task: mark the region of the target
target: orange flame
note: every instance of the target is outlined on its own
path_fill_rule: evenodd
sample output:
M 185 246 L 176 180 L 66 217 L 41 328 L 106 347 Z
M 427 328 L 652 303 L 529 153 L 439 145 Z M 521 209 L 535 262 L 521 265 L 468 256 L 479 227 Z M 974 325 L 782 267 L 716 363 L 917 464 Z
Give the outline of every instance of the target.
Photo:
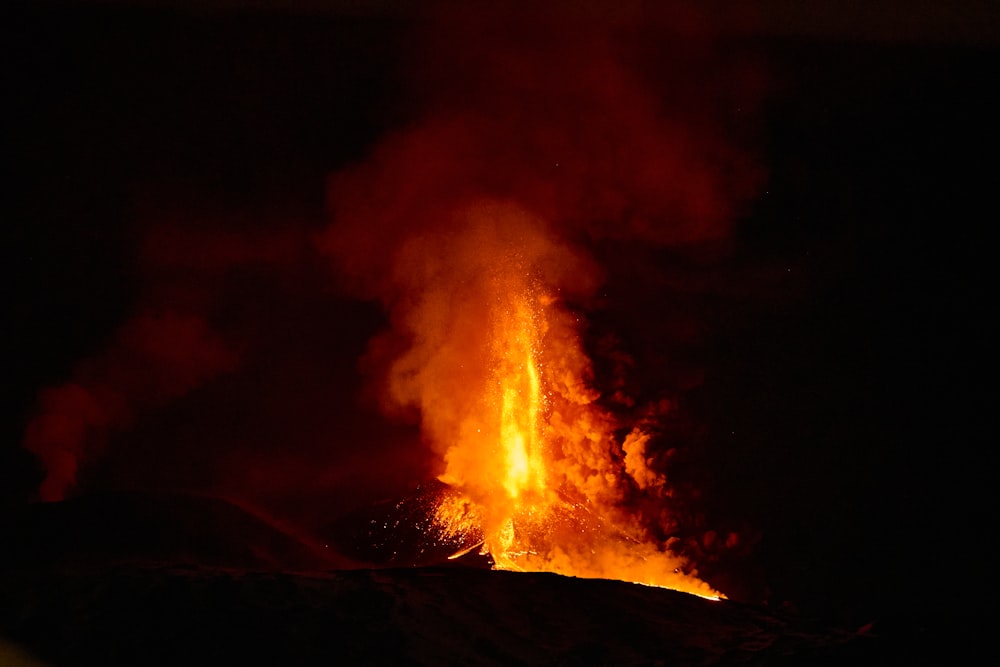
M 546 292 L 533 267 L 515 249 L 496 255 L 477 294 L 484 303 L 465 305 L 485 317 L 481 367 L 487 371 L 481 380 L 466 375 L 465 400 L 452 403 L 467 407 L 456 436 L 445 453 L 446 470 L 439 478 L 455 491 L 436 507 L 435 520 L 447 537 L 465 545 L 454 557 L 481 546 L 499 570 L 548 571 L 572 576 L 616 579 L 670 588 L 713 599 L 721 595 L 692 574 L 685 573 L 686 561 L 649 537 L 620 506 L 629 476 L 641 489 L 665 481 L 647 469 L 644 454 L 647 437 L 636 429 L 621 445 L 614 440 L 615 421 L 595 403 L 599 395 L 585 381 L 590 369 L 572 318 L 554 295 Z

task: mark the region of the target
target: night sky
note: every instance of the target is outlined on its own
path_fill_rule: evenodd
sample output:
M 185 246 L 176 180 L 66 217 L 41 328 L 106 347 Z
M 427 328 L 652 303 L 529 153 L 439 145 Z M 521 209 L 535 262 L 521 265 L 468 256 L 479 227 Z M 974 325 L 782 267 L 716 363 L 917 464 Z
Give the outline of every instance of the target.
M 832 3 L 767 3 L 749 18 L 718 11 L 701 20 L 715 36 L 695 66 L 740 74 L 725 94 L 702 95 L 697 73 L 678 79 L 694 103 L 723 105 L 721 131 L 751 157 L 755 191 L 732 209 L 733 225 L 723 237 L 667 248 L 626 241 L 589 247 L 605 268 L 605 283 L 590 307 L 587 340 L 601 381 L 617 380 L 609 340 L 633 360 L 626 387 L 645 401 L 667 396 L 679 406 L 662 426 L 664 439 L 679 449 L 673 473 L 693 529 L 739 532 L 744 546 L 709 563 L 706 571 L 747 598 L 851 614 L 945 604 L 967 609 L 989 588 L 996 419 L 994 251 L 989 233 L 997 221 L 998 13 L 986 3 L 950 3 L 950 11 L 887 2 L 881 11 L 834 14 Z M 401 497 L 437 471 L 414 423 L 381 416 L 360 359 L 386 319 L 377 304 L 354 298 L 315 242 L 330 223 L 329 175 L 362 162 L 381 137 L 412 122 L 426 100 L 414 89 L 411 63 L 423 30 L 422 19 L 385 2 L 321 9 L 305 1 L 282 13 L 260 2 L 249 12 L 234 2 L 195 12 L 182 3 L 28 3 L 4 11 L 5 183 L 2 235 L 6 340 L 0 475 L 5 509 L 35 500 L 43 467 L 23 446 L 26 429 L 48 400 L 43 391 L 73 381 L 112 388 L 121 411 L 101 420 L 77 476 L 76 494 L 123 489 L 195 491 L 232 497 L 311 532 L 381 500 Z M 644 61 L 653 82 L 672 76 L 669 20 L 658 14 L 642 34 L 655 58 Z M 166 353 L 149 352 L 156 340 L 168 340 Z

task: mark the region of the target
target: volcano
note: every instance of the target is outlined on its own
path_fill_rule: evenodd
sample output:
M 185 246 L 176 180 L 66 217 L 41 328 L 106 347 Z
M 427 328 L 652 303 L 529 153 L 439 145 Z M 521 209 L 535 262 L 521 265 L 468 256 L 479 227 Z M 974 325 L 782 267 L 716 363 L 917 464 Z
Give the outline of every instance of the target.
M 17 3 L 0 24 L 11 70 L 10 196 L 3 199 L 7 345 L 0 449 L 0 663 L 22 653 L 55 665 L 221 662 L 724 664 L 916 664 L 943 648 L 943 663 L 960 662 L 992 616 L 995 418 L 995 245 L 987 231 L 996 218 L 997 97 L 986 84 L 1000 68 L 997 11 L 976 0 L 931 4 L 751 1 L 761 15 L 731 13 L 722 3 L 555 2 L 523 14 L 525 3 L 405 3 L 209 0 L 42 1 Z M 653 586 L 685 587 L 727 600 L 706 601 Z

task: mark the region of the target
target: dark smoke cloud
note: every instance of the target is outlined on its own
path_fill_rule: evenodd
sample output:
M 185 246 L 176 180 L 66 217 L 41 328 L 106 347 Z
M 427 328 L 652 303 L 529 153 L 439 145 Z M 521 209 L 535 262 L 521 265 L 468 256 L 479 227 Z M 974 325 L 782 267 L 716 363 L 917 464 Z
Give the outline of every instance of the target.
M 39 457 L 46 470 L 46 476 L 38 495 L 45 501 L 62 499 L 75 486 L 78 469 L 103 451 L 109 430 L 126 428 L 144 412 L 182 396 L 220 374 L 235 369 L 239 358 L 198 315 L 165 310 L 138 315 L 121 327 L 112 346 L 102 355 L 82 362 L 72 381 L 42 392 L 39 402 L 39 414 L 28 424 L 24 446 Z
M 575 22 L 567 25 L 557 16 L 533 16 L 530 20 L 504 13 L 481 15 L 468 13 L 441 17 L 421 43 L 420 57 L 412 65 L 412 87 L 421 109 L 415 122 L 383 139 L 364 164 L 337 174 L 331 181 L 330 199 L 337 223 L 322 242 L 346 274 L 365 283 L 365 293 L 383 295 L 395 253 L 406 240 L 423 233 L 447 233 L 449 213 L 480 197 L 514 201 L 546 221 L 558 235 L 571 241 L 640 240 L 662 245 L 677 245 L 725 237 L 738 211 L 760 184 L 760 166 L 725 134 L 721 114 L 731 110 L 710 107 L 723 102 L 716 93 L 737 86 L 740 70 L 710 54 L 699 35 L 675 35 L 673 60 L 651 64 L 638 59 L 667 53 L 645 53 L 627 42 L 638 35 L 621 27 L 613 34 L 596 24 Z
M 514 252 L 576 312 L 598 309 L 606 299 L 599 291 L 621 264 L 600 265 L 615 247 L 643 260 L 648 280 L 629 285 L 634 327 L 667 330 L 667 340 L 688 341 L 699 336 L 698 312 L 663 313 L 653 297 L 676 277 L 650 258 L 650 248 L 668 249 L 677 256 L 708 245 L 722 246 L 764 179 L 761 166 L 743 139 L 764 85 L 760 70 L 716 48 L 705 24 L 686 8 L 672 24 L 664 11 L 654 37 L 624 14 L 609 25 L 586 17 L 536 10 L 524 15 L 507 7 L 478 14 L 454 8 L 435 17 L 421 35 L 409 66 L 412 120 L 382 139 L 364 162 L 336 173 L 330 180 L 329 200 L 334 222 L 318 240 L 353 293 L 381 301 L 392 317 L 393 328 L 373 340 L 365 360 L 386 412 L 422 420 L 425 435 L 441 454 L 448 449 L 455 415 L 464 414 L 463 389 L 475 384 L 466 373 L 489 373 L 474 350 L 483 346 L 482 282 Z M 674 452 L 668 438 L 632 435 L 620 455 L 636 487 L 621 502 L 631 504 L 648 528 L 667 539 L 687 516 L 691 553 L 735 549 L 745 543 L 735 531 L 720 538 L 690 506 L 696 489 L 679 498 L 667 470 Z M 588 350 L 607 371 L 597 381 L 607 403 L 652 434 L 662 433 L 654 424 L 675 419 L 670 399 L 637 406 L 626 379 L 638 362 L 617 344 L 613 332 L 601 332 Z M 588 359 L 558 360 L 577 377 L 594 380 Z M 698 369 L 687 368 L 674 386 L 660 389 L 676 393 L 699 383 Z M 590 463 L 606 479 L 618 475 L 611 460 Z M 574 334 L 567 322 L 552 325 L 556 335 Z
M 507 231 L 526 239 L 534 235 L 557 252 L 573 256 L 577 267 L 551 275 L 551 285 L 583 306 L 602 284 L 604 271 L 593 259 L 615 244 L 684 248 L 727 238 L 737 217 L 762 183 L 762 169 L 751 151 L 739 141 L 741 120 L 751 117 L 764 85 L 759 70 L 715 48 L 707 25 L 688 7 L 658 11 L 656 35 L 644 33 L 635 13 L 625 12 L 608 26 L 585 13 L 535 9 L 522 13 L 515 2 L 486 13 L 451 7 L 435 15 L 415 38 L 414 55 L 408 62 L 412 120 L 382 139 L 363 163 L 336 173 L 330 181 L 329 200 L 335 222 L 318 241 L 354 293 L 381 300 L 396 315 L 398 340 L 373 342 L 371 356 L 398 356 L 412 334 L 405 322 L 418 294 L 451 279 L 457 285 L 465 279 L 441 270 L 433 287 L 412 269 L 413 247 L 419 245 L 425 258 L 437 254 L 442 264 L 458 265 L 458 237 L 481 223 L 465 213 L 487 202 L 508 202 L 532 220 L 531 232 Z M 651 267 L 657 287 L 666 283 L 659 267 Z M 486 271 L 487 257 L 471 270 Z M 647 285 L 636 284 L 635 292 L 645 294 Z
M 177 202 L 168 205 L 154 195 L 136 206 L 136 262 L 140 270 L 140 292 L 133 315 L 117 329 L 103 351 L 77 363 L 69 381 L 40 391 L 35 414 L 26 426 L 23 447 L 35 454 L 45 469 L 45 478 L 37 494 L 43 501 L 60 500 L 75 491 L 82 471 L 93 468 L 107 454 L 128 460 L 129 455 L 115 450 L 116 446 L 136 447 L 124 434 L 136 430 L 141 436 L 152 418 L 191 393 L 239 370 L 246 357 L 260 354 L 260 340 L 265 337 L 266 321 L 256 325 L 245 313 L 245 303 L 255 299 L 244 283 L 262 277 L 287 289 L 288 277 L 300 259 L 309 238 L 300 227 L 262 212 L 208 211 L 206 205 L 188 199 L 182 212 Z M 143 451 L 168 467 L 171 457 L 188 457 L 181 442 L 155 452 Z M 233 442 L 217 441 L 221 457 L 233 449 Z M 140 480 L 151 475 L 136 469 L 126 476 Z

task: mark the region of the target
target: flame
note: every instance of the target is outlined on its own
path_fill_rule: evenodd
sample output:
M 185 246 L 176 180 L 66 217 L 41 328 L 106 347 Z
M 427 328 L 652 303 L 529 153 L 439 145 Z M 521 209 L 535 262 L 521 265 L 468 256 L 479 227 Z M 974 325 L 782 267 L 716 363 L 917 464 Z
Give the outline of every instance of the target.
M 647 436 L 636 430 L 629 436 L 627 449 L 614 440 L 615 420 L 595 403 L 598 393 L 588 386 L 589 365 L 571 315 L 515 255 L 492 265 L 484 293 L 485 335 L 486 377 L 464 389 L 472 394 L 472 412 L 464 417 L 458 436 L 445 453 L 446 469 L 440 477 L 455 492 L 437 504 L 434 520 L 447 538 L 465 545 L 453 558 L 477 548 L 491 557 L 497 570 L 543 571 L 588 578 L 609 578 L 674 589 L 717 600 L 722 595 L 685 570 L 686 561 L 649 537 L 620 506 L 629 476 L 641 488 L 663 480 L 649 472 L 642 457 Z

